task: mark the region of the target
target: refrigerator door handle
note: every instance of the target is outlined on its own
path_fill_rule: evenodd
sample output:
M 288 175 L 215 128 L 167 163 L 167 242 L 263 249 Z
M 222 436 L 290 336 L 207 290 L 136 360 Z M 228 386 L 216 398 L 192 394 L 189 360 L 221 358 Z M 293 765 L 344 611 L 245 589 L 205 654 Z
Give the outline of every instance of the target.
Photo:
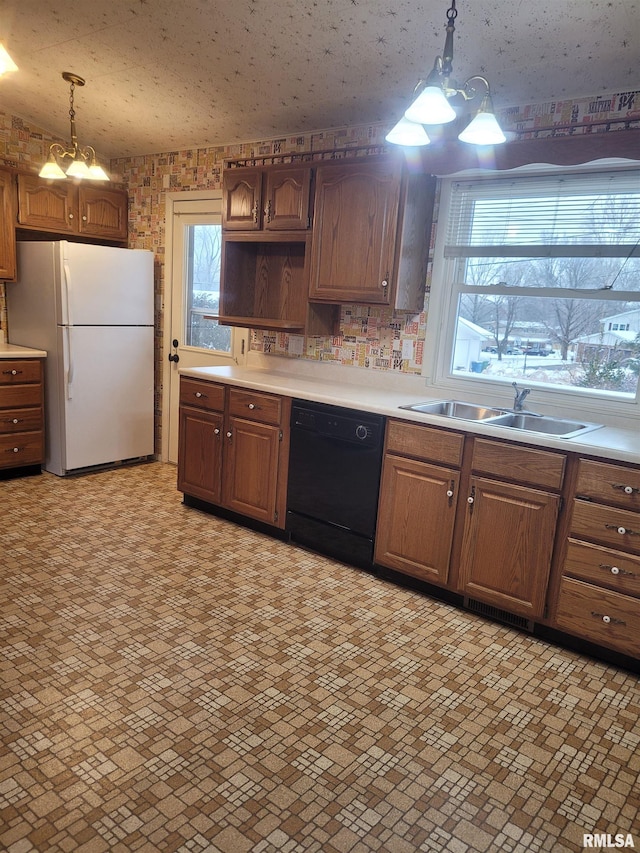
M 65 260 L 63 264 L 65 288 L 65 303 L 63 307 L 63 323 L 66 325 L 73 325 L 71 315 L 71 302 L 70 298 L 71 284 L 71 275 L 69 263 Z
M 66 396 L 68 400 L 72 400 L 72 393 L 73 373 L 74 375 L 72 352 L 71 339 L 71 327 L 66 325 L 65 329 L 67 346 L 66 345 L 67 355 L 66 387 Z

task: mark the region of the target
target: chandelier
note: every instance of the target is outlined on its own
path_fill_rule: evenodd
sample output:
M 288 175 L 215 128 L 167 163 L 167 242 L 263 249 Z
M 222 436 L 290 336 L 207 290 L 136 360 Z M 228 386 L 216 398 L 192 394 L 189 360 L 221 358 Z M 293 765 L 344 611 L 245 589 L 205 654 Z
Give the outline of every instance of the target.
M 477 75 L 469 78 L 460 86 L 450 78 L 452 73 L 454 23 L 457 16 L 456 0 L 451 0 L 451 5 L 447 12 L 446 37 L 442 56 L 437 56 L 433 68 L 427 78 L 419 81 L 414 91 L 414 99 L 401 118 L 385 137 L 389 143 L 407 146 L 424 146 L 431 141 L 424 126 L 442 125 L 453 121 L 458 117 L 449 101 L 459 102 L 476 101 L 478 105 L 473 118 L 458 136 L 461 141 L 477 145 L 494 145 L 504 143 L 506 138 L 499 125 L 494 113 L 488 81 L 482 76 Z
M 75 86 L 85 86 L 85 79 L 71 72 L 62 72 L 62 78 L 70 84 L 70 144 L 66 146 L 59 143 L 54 143 L 50 146 L 48 160 L 43 166 L 39 174 L 43 178 L 58 180 L 70 177 L 80 179 L 89 179 L 97 181 L 108 181 L 109 177 L 98 163 L 96 157 L 96 152 L 92 146 L 78 146 L 75 124 L 74 95 Z M 61 167 L 60 162 L 64 163 L 65 157 L 71 160 L 65 172 Z

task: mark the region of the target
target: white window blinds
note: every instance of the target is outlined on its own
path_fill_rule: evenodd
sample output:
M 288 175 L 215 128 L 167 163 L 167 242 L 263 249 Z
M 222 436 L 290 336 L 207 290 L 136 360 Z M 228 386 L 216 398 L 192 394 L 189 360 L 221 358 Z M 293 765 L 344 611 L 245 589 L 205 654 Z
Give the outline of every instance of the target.
M 593 174 L 585 173 L 555 177 L 519 177 L 511 179 L 494 179 L 453 182 L 451 190 L 451 203 L 445 250 L 445 257 L 511 256 L 534 257 L 590 256 L 613 257 L 640 257 L 640 170 Z

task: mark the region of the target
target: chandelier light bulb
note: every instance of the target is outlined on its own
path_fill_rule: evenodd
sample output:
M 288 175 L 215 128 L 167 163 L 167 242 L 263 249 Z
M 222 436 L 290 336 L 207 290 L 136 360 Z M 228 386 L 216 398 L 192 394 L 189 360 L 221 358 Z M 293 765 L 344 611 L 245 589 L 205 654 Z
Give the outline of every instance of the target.
M 456 118 L 456 114 L 447 99 L 441 87 L 434 85 L 427 85 L 405 112 L 404 117 L 409 121 L 432 125 L 449 123 Z

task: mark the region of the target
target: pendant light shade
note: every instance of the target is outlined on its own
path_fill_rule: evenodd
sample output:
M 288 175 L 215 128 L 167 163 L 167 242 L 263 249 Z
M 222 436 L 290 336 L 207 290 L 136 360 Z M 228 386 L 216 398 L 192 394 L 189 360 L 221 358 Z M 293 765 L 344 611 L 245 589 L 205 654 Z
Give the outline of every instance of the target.
M 6 73 L 17 71 L 18 67 L 12 59 L 2 44 L 0 44 L 0 76 Z
M 441 86 L 427 85 L 404 113 L 404 117 L 410 121 L 422 124 L 433 125 L 448 123 L 456 119 L 456 114 L 446 97 Z
M 423 126 L 410 120 L 409 121 L 404 115 L 385 137 L 388 142 L 410 147 L 417 147 L 429 144 L 430 140 Z

